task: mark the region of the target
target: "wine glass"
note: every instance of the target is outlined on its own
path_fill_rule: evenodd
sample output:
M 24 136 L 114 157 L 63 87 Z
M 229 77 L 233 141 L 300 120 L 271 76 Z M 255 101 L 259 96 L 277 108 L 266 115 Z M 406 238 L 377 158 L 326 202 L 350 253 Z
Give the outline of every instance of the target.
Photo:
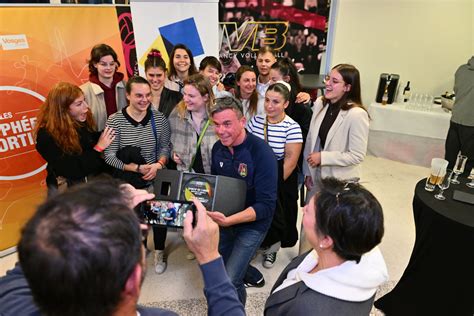
M 443 194 L 445 189 L 449 188 L 449 186 L 451 182 L 451 177 L 453 173 L 453 171 L 451 170 L 446 170 L 446 173 L 443 179 L 443 180 L 438 183 L 438 186 L 440 189 L 439 193 L 434 196 L 436 199 L 440 200 L 444 200 L 446 199 L 444 195 Z
M 467 156 L 466 156 L 459 154 L 457 157 L 457 159 L 453 169 L 453 171 L 455 175 L 454 177 L 451 181 L 452 184 L 459 184 L 458 175 L 462 174 L 464 172 L 465 166 L 466 163 L 468 159 Z
M 474 188 L 474 168 L 472 168 L 469 177 L 468 175 L 468 179 L 471 179 L 471 182 L 467 183 L 466 182 L 466 186 L 468 186 L 470 188 Z

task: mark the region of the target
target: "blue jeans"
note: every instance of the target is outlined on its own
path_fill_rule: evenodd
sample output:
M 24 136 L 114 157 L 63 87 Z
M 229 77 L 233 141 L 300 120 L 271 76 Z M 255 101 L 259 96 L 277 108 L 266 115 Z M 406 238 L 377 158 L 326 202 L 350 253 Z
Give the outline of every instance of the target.
M 220 229 L 220 234 L 219 251 L 224 261 L 227 272 L 231 281 L 237 290 L 239 298 L 243 305 L 245 306 L 246 298 L 246 292 L 243 280 L 250 262 L 259 247 L 267 232 L 262 232 L 251 228 L 249 224 L 242 226 L 237 226 Z

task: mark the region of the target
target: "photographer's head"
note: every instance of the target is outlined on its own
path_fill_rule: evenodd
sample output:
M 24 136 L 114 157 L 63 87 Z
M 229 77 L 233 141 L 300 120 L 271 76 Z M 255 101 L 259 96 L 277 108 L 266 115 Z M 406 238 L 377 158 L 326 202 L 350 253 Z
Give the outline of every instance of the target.
M 367 190 L 356 182 L 345 182 L 332 178 L 324 178 L 322 182 L 321 191 L 312 198 L 304 210 L 303 226 L 307 237 L 313 248 L 320 254 L 326 251 L 335 253 L 342 261 L 351 260 L 359 261 L 362 255 L 369 251 L 381 242 L 384 232 L 382 207 L 375 197 Z
M 116 181 L 107 179 L 91 182 L 71 188 L 67 192 L 53 197 L 41 205 L 35 214 L 24 227 L 18 248 L 20 261 L 36 302 L 44 315 L 111 315 L 123 308 L 135 308 L 144 274 L 144 264 L 139 220 L 129 206 L 132 198 Z

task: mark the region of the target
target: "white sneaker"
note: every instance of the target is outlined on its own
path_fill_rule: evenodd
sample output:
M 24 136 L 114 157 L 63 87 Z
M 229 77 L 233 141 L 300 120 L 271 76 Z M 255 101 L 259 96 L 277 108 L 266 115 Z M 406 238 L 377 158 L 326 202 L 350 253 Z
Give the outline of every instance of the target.
M 163 274 L 167 267 L 167 259 L 166 255 L 163 250 L 155 250 L 154 256 L 154 260 L 155 272 L 158 274 Z
M 190 260 L 194 260 L 195 258 L 195 257 L 194 253 L 188 250 L 188 252 L 186 256 L 187 259 Z

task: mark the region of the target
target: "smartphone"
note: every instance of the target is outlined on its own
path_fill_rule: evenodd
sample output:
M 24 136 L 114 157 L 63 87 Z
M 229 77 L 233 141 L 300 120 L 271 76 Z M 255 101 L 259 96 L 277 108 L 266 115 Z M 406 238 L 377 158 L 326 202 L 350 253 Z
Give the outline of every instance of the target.
M 143 203 L 138 215 L 141 221 L 146 224 L 180 228 L 183 228 L 184 219 L 188 210 L 191 210 L 193 214 L 193 225 L 194 227 L 196 218 L 195 214 L 196 210 L 194 203 L 189 201 L 158 199 L 153 199 Z

